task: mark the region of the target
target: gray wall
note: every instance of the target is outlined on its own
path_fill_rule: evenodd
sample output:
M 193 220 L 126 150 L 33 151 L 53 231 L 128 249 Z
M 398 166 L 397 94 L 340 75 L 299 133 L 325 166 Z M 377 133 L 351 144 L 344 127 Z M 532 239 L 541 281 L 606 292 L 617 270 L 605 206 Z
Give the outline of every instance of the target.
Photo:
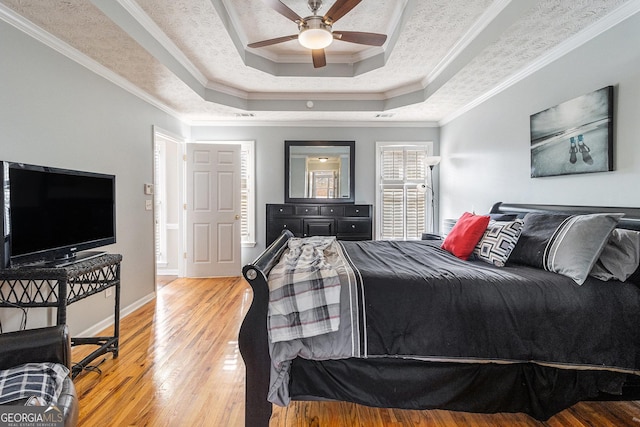
M 356 144 L 355 187 L 356 203 L 375 204 L 375 141 L 434 141 L 434 152 L 438 152 L 439 128 L 423 127 L 308 127 L 266 126 L 223 127 L 203 126 L 191 128 L 192 140 L 255 140 L 257 185 L 256 192 L 256 224 L 257 244 L 255 248 L 243 248 L 242 259 L 244 264 L 256 258 L 265 247 L 266 229 L 266 203 L 284 203 L 284 140 L 354 140 Z
M 441 128 L 440 150 L 443 157 L 440 169 L 440 213 L 442 218 L 457 218 L 465 211 L 486 212 L 495 201 L 559 204 L 619 206 L 640 206 L 640 106 L 640 13 L 611 29 L 451 122 Z M 529 119 L 530 115 L 565 101 L 609 85 L 615 86 L 614 161 L 615 171 L 598 173 L 538 178 L 530 178 L 530 148 Z
M 264 249 L 265 227 L 265 204 L 284 202 L 284 139 L 356 140 L 356 202 L 373 204 L 375 199 L 375 141 L 434 141 L 435 153 L 443 156 L 442 162 L 434 171 L 440 179 L 440 213 L 442 217 L 456 217 L 466 210 L 486 212 L 494 201 L 640 206 L 640 194 L 635 187 L 640 180 L 640 119 L 640 16 L 636 16 L 608 31 L 439 129 L 423 127 L 375 127 L 205 126 L 188 129 L 176 119 L 153 107 L 4 23 L 0 22 L 3 58 L 0 64 L 0 159 L 117 174 L 117 194 L 118 244 L 104 249 L 124 255 L 122 306 L 128 307 L 154 293 L 153 213 L 144 210 L 143 183 L 152 182 L 152 125 L 192 140 L 256 140 L 257 247 L 243 251 L 243 262 L 250 261 Z M 531 179 L 529 169 L 529 115 L 607 85 L 615 85 L 615 172 Z M 69 321 L 73 335 L 111 316 L 112 302 L 99 295 L 70 306 Z M 20 315 L 10 310 L 0 310 L 0 318 L 6 331 L 18 324 Z M 42 321 L 42 316 L 31 310 L 29 314 L 30 327 Z
M 152 125 L 157 125 L 174 133 L 185 135 L 186 130 L 178 121 L 5 23 L 0 20 L 0 38 L 2 45 L 2 58 L 0 65 L 0 159 L 5 160 L 115 174 L 117 199 L 117 244 L 103 248 L 110 252 L 123 254 L 121 307 L 125 308 L 153 294 L 155 290 L 154 278 L 153 229 L 152 211 L 146 211 L 143 184 L 152 182 Z M 99 294 L 69 306 L 69 322 L 72 335 L 85 330 L 113 314 L 113 301 Z M 16 329 L 20 318 L 19 310 L 5 309 L 0 311 L 0 317 L 5 331 Z M 44 325 L 47 317 L 43 310 L 31 309 L 29 313 L 29 327 Z

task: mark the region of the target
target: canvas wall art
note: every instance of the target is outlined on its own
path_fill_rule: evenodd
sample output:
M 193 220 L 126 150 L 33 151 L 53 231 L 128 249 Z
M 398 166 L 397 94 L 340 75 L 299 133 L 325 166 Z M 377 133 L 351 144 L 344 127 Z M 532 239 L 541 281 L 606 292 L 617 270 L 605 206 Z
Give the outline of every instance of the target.
M 613 85 L 601 89 L 570 100 L 530 116 L 531 152 L 531 177 L 537 177 L 610 171 L 613 170 Z

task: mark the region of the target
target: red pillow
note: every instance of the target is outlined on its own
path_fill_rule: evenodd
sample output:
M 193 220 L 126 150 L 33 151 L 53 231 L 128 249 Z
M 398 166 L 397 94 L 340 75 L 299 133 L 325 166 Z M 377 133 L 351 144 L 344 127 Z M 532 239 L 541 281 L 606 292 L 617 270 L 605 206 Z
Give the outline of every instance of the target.
M 487 228 L 490 218 L 488 215 L 475 215 L 466 211 L 458 220 L 445 239 L 440 247 L 450 252 L 460 259 L 467 260 L 476 245 L 482 237 Z

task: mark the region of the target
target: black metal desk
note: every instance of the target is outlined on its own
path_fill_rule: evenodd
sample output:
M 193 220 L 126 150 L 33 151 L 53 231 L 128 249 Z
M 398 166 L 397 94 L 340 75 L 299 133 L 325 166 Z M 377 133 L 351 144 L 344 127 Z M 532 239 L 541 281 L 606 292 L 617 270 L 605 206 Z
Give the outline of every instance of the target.
M 62 267 L 23 267 L 0 270 L 0 307 L 38 308 L 53 307 L 57 308 L 57 325 L 67 324 L 67 306 L 111 287 L 115 287 L 114 328 L 113 336 L 83 338 L 79 337 L 71 338 L 71 345 L 98 345 L 98 348 L 72 367 L 72 378 L 74 378 L 96 358 L 109 352 L 113 353 L 114 358 L 118 357 L 119 345 L 120 301 L 120 264 L 123 256 L 117 254 L 102 254 L 102 255 Z

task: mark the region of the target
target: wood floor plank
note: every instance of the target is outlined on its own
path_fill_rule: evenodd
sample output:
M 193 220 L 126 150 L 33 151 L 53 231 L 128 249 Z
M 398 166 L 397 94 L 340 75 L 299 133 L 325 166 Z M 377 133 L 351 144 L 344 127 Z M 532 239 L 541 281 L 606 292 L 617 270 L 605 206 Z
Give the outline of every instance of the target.
M 98 360 L 101 373 L 85 371 L 74 380 L 80 403 L 79 427 L 148 426 L 159 427 L 196 426 L 244 427 L 244 365 L 238 350 L 237 337 L 241 321 L 251 302 L 251 290 L 242 278 L 218 279 L 177 279 L 164 284 L 158 291 L 157 298 L 123 319 L 121 323 L 121 344 L 119 356 L 116 360 L 109 355 Z M 275 407 L 269 427 L 430 427 L 469 426 L 486 427 L 503 426 L 534 427 L 640 426 L 640 402 L 581 402 L 542 423 L 522 414 L 476 414 L 438 410 L 426 411 L 372 408 L 347 402 L 292 402 L 287 408 Z M 73 360 L 79 360 L 93 349 L 90 345 L 73 348 Z

